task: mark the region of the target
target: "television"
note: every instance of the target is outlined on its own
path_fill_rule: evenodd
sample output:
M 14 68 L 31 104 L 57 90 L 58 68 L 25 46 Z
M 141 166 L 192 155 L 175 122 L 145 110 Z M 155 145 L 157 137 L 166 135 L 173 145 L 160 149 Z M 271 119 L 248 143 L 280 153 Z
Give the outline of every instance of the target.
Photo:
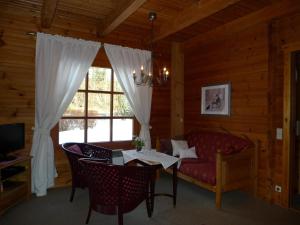
M 0 161 L 7 161 L 14 160 L 16 157 L 12 155 L 8 154 L 10 153 L 17 150 L 23 149 L 25 145 L 25 127 L 24 123 L 16 123 L 14 124 L 6 124 L 0 125 Z

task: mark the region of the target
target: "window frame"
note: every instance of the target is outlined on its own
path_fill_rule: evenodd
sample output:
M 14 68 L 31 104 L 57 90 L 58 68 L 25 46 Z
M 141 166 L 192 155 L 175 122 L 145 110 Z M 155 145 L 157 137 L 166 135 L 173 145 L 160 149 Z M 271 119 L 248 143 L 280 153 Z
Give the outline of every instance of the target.
M 136 120 L 134 116 L 114 116 L 113 114 L 114 100 L 114 96 L 117 95 L 122 95 L 126 96 L 124 92 L 118 91 L 114 91 L 114 85 L 115 77 L 113 69 L 109 67 L 93 66 L 89 68 L 93 67 L 105 69 L 109 69 L 111 72 L 110 77 L 111 75 L 110 90 L 110 91 L 93 90 L 89 90 L 88 88 L 89 82 L 89 72 L 86 74 L 85 79 L 85 89 L 78 89 L 76 93 L 84 93 L 85 95 L 84 99 L 85 101 L 84 112 L 84 116 L 62 116 L 61 119 L 80 119 L 84 120 L 84 143 L 110 143 L 127 142 L 131 142 L 131 138 L 130 140 L 121 140 L 113 141 L 113 120 L 116 119 L 132 119 L 132 135 L 134 135 L 136 124 Z M 90 93 L 105 94 L 109 94 L 110 96 L 110 116 L 88 116 L 88 94 Z M 109 137 L 109 141 L 97 142 L 89 142 L 87 141 L 88 137 L 88 120 L 90 119 L 109 119 L 110 132 Z M 59 127 L 58 128 L 58 144 L 59 142 Z M 58 125 L 59 126 L 59 122 Z

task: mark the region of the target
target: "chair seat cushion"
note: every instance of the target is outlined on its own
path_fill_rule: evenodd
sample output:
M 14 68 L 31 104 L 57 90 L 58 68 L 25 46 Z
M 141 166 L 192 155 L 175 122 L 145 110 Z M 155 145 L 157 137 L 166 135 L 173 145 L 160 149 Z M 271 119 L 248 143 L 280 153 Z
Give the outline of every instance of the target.
M 80 155 L 84 155 L 83 154 L 80 147 L 78 146 L 80 145 L 75 144 L 73 145 L 69 147 L 68 146 L 68 150 L 72 151 L 72 152 Z
M 195 179 L 212 185 L 216 185 L 216 164 L 211 162 L 205 162 L 200 160 L 202 159 L 183 159 L 181 163 L 181 165 L 179 169 L 180 172 Z

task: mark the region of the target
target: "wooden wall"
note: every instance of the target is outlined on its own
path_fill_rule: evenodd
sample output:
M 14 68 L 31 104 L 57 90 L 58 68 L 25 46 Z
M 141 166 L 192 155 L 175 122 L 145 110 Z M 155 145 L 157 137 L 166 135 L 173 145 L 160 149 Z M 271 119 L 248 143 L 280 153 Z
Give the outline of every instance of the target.
M 274 184 L 281 184 L 285 174 L 283 168 L 285 163 L 282 156 L 283 150 L 281 141 L 275 139 L 275 127 L 282 127 L 283 97 L 283 61 L 281 47 L 285 44 L 300 41 L 300 12 L 267 22 L 259 24 L 228 37 L 185 50 L 185 99 L 184 122 L 185 132 L 202 127 L 223 127 L 235 133 L 244 133 L 254 140 L 258 139 L 261 144 L 259 154 L 258 193 L 259 197 L 283 206 L 287 200 L 282 194 L 274 192 Z M 35 61 L 35 39 L 25 34 L 30 31 L 39 31 L 73 37 L 126 45 L 132 47 L 141 47 L 142 41 L 133 36 L 123 35 L 119 32 L 116 32 L 105 39 L 97 39 L 96 30 L 97 21 L 90 21 L 84 22 L 70 18 L 55 18 L 52 28 L 44 31 L 40 27 L 40 12 L 32 9 L 7 6 L 1 8 L 0 15 L 0 33 L 4 32 L 1 38 L 4 42 L 0 49 L 0 123 L 25 122 L 26 126 L 26 150 L 29 154 L 33 134 L 31 129 L 34 125 L 35 81 L 34 69 Z M 202 85 L 231 82 L 232 105 L 230 117 L 206 116 L 200 115 L 201 91 Z M 165 137 L 170 136 L 170 86 L 164 87 L 155 87 L 153 92 L 152 117 L 151 122 L 152 128 L 151 133 L 154 144 L 156 136 Z M 70 182 L 70 175 L 66 158 L 57 148 L 55 152 L 59 176 L 57 183 L 61 187 Z M 169 46 L 163 43 L 161 48 L 166 51 L 164 60 L 170 69 Z M 108 62 L 103 52 L 97 57 L 104 67 Z M 125 146 L 119 145 L 114 147 L 119 148 Z
M 284 206 L 286 201 L 283 196 L 288 190 L 282 189 L 283 193 L 278 193 L 274 191 L 275 184 L 282 185 L 284 176 L 283 172 L 284 164 L 282 156 L 283 150 L 281 140 L 276 140 L 276 128 L 282 128 L 283 120 L 283 64 L 282 45 L 300 40 L 300 13 L 295 13 L 275 20 L 253 26 L 223 39 L 213 41 L 191 49 L 185 49 L 185 132 L 202 127 L 222 127 L 234 133 L 245 134 L 253 140 L 260 140 L 258 180 L 258 196 L 270 202 Z M 231 113 L 230 117 L 218 116 L 208 116 L 200 115 L 201 91 L 201 86 L 231 82 Z
M 272 83 L 271 90 L 272 90 L 273 110 L 272 118 L 273 122 L 273 127 L 278 127 L 283 126 L 283 104 L 284 100 L 283 95 L 283 85 L 284 67 L 283 46 L 288 45 L 293 45 L 293 43 L 300 42 L 300 12 L 289 15 L 273 20 L 270 24 L 271 28 L 270 49 L 270 74 L 272 79 Z M 287 150 L 283 149 L 282 141 L 279 141 L 274 138 L 272 144 L 272 157 L 270 162 L 271 170 L 271 179 L 273 184 L 277 184 L 282 185 L 284 188 L 286 184 L 284 182 L 287 175 L 286 167 L 288 167 L 288 163 L 283 156 Z M 288 205 L 288 190 L 283 189 L 283 194 L 279 193 L 273 192 L 273 197 L 272 199 L 274 202 L 287 207 Z
M 262 24 L 258 26 L 252 27 L 225 40 L 213 42 L 197 48 L 187 49 L 185 53 L 185 132 L 203 127 L 222 127 L 232 132 L 245 134 L 252 139 L 259 139 L 261 142 L 261 148 L 259 152 L 259 164 L 258 195 L 263 197 L 267 194 L 266 181 L 267 168 L 264 162 L 267 158 L 268 134 L 268 38 L 268 28 L 266 24 Z M 231 114 L 229 117 L 223 116 L 208 116 L 200 115 L 201 93 L 201 87 L 206 85 L 227 83 L 231 82 Z
M 18 8 L 7 5 L 2 5 L 0 12 L 0 33 L 3 32 L 1 39 L 5 44 L 0 47 L 0 123 L 24 122 L 26 126 L 26 150 L 29 155 L 31 147 L 32 139 L 32 127 L 34 127 L 35 105 L 35 39 L 31 36 L 26 35 L 27 32 L 41 31 L 47 33 L 56 34 L 89 40 L 94 40 L 103 42 L 123 45 L 138 48 L 143 48 L 141 40 L 137 37 L 117 32 L 104 39 L 97 39 L 96 32 L 97 21 L 80 21 L 80 19 L 56 17 L 51 29 L 40 29 L 40 11 L 27 8 Z M 170 118 L 169 114 L 170 108 L 170 101 L 169 86 L 161 88 L 154 87 L 151 125 L 152 127 L 151 134 L 153 138 L 153 145 L 157 136 L 170 136 Z M 52 132 L 54 140 L 56 164 L 59 176 L 56 181 L 56 186 L 63 186 L 70 183 L 71 179 L 70 175 L 69 166 L 66 158 L 59 148 L 57 141 L 57 126 Z M 100 66 L 109 66 L 109 63 L 102 47 L 94 63 Z M 163 42 L 160 46 L 164 52 L 164 61 L 170 65 L 169 46 Z M 131 148 L 130 142 L 113 145 L 106 144 L 107 147 L 118 148 Z

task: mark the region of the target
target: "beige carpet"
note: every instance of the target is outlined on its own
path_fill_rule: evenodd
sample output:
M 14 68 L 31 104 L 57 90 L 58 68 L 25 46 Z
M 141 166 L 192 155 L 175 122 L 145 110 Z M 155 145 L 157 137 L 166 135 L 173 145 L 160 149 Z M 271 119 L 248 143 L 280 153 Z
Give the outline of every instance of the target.
M 178 187 L 178 203 L 176 208 L 173 208 L 171 198 L 165 197 L 156 197 L 154 213 L 151 219 L 147 217 L 145 204 L 142 204 L 136 209 L 130 213 L 124 215 L 124 225 L 300 225 L 300 214 L 295 212 L 278 207 L 253 198 L 244 193 L 236 191 L 224 194 L 222 211 L 214 208 L 214 194 L 212 193 L 180 180 Z M 70 192 L 68 188 L 50 190 L 47 196 L 39 198 L 33 197 L 30 201 L 24 202 L 9 210 L 0 218 L 0 225 L 84 225 L 88 207 L 88 195 L 87 190 L 80 190 L 76 192 L 73 204 L 68 201 Z M 89 225 L 117 225 L 117 216 L 104 215 L 93 212 L 91 218 Z M 169 176 L 162 176 L 157 185 L 157 192 L 171 191 L 171 180 Z

